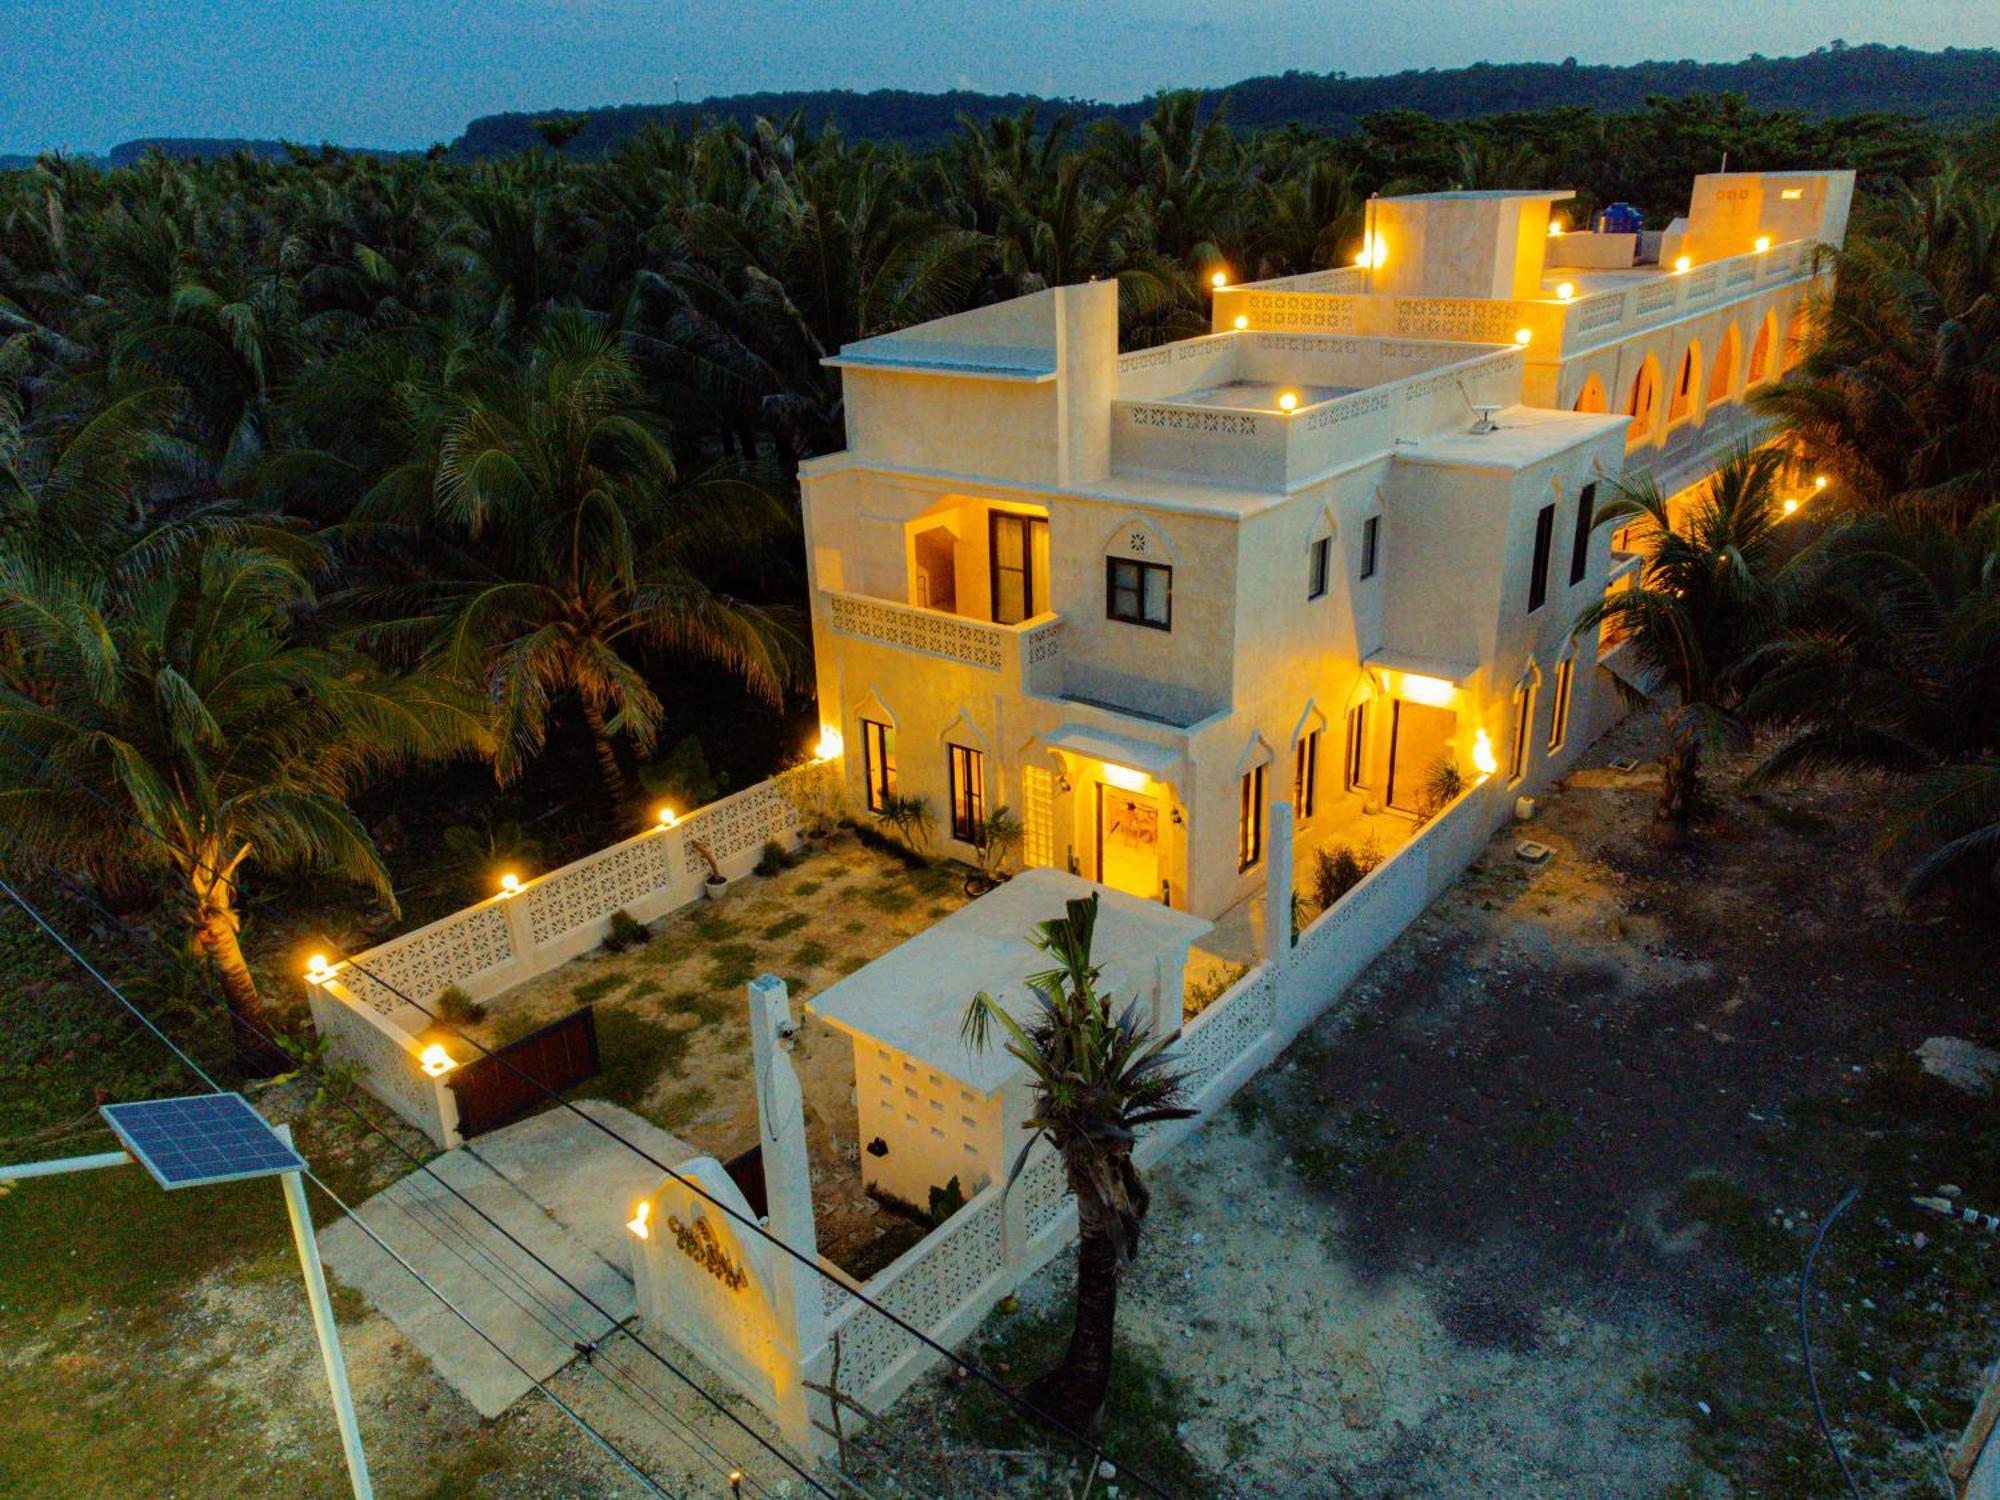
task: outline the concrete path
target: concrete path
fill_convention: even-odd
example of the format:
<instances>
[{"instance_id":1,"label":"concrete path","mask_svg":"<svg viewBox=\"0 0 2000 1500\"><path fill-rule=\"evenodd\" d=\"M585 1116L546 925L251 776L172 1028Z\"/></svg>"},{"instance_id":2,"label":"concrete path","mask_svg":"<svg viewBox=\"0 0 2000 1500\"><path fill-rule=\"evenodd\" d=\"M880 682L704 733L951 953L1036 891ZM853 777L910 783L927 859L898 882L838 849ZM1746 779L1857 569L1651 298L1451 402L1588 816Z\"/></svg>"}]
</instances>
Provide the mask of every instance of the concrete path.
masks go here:
<instances>
[{"instance_id":1,"label":"concrete path","mask_svg":"<svg viewBox=\"0 0 2000 1500\"><path fill-rule=\"evenodd\" d=\"M568 1111L555 1109L498 1130L436 1158L357 1207L356 1214L494 1340L524 1371L473 1332L348 1218L319 1231L320 1252L337 1279L363 1294L485 1418L497 1417L534 1386L577 1358L577 1344L594 1342L634 1315L635 1301L624 1224L631 1203L658 1184L661 1170ZM586 1100L578 1108L671 1167L697 1154L680 1141L616 1105ZM444 1183L478 1208L459 1201ZM522 1243L513 1245L495 1224Z\"/></svg>"}]
</instances>

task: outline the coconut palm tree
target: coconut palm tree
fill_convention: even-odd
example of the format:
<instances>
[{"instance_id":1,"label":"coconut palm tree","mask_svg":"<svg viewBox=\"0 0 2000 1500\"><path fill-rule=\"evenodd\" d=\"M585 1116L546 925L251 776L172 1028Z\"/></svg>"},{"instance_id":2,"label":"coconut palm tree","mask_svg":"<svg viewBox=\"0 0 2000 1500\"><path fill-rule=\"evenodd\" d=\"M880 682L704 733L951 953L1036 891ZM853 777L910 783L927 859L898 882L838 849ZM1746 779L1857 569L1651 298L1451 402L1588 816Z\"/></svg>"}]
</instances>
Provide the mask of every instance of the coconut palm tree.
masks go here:
<instances>
[{"instance_id":1,"label":"coconut palm tree","mask_svg":"<svg viewBox=\"0 0 2000 1500\"><path fill-rule=\"evenodd\" d=\"M1669 847L1683 840L1699 802L1701 760L1747 738L1736 710L1743 692L1736 666L1772 634L1778 617L1779 506L1774 487L1788 459L1781 449L1734 452L1688 506L1674 514L1651 476L1623 480L1595 518L1595 525L1641 524L1643 567L1634 585L1595 601L1579 617L1574 634L1607 625L1626 636L1646 688L1636 696L1660 708L1667 735L1660 794L1652 821L1652 837Z\"/></svg>"},{"instance_id":2,"label":"coconut palm tree","mask_svg":"<svg viewBox=\"0 0 2000 1500\"><path fill-rule=\"evenodd\" d=\"M642 755L652 750L664 711L644 668L663 659L697 659L724 665L765 697L776 700L791 677L795 637L771 612L725 593L711 581L725 568L745 569L793 523L767 489L741 473L713 472L684 481L677 472L664 430L640 401L635 374L615 335L586 315L567 309L547 315L524 362L480 383L445 422L430 495L417 497L406 483L378 486L361 508L362 520L429 529L426 551L442 573L411 585L362 588L351 597L368 609L393 608L399 615L360 637L418 654L429 668L483 689L498 711L497 770L509 779L545 741L551 707L563 697L576 700L591 733L607 793L617 805L628 793L615 742L627 738ZM430 514L410 514L413 500Z\"/></svg>"},{"instance_id":3,"label":"coconut palm tree","mask_svg":"<svg viewBox=\"0 0 2000 1500\"><path fill-rule=\"evenodd\" d=\"M1033 1134L1013 1165L1010 1184L1038 1140L1046 1139L1062 1157L1067 1183L1079 1206L1079 1246L1073 1331L1062 1363L1032 1383L1028 1396L1040 1410L1081 1431L1094 1427L1102 1411L1110 1379L1119 1276L1134 1260L1151 1197L1132 1160L1138 1132L1146 1125L1190 1117L1196 1112L1181 1105L1184 1081L1166 1047L1175 1038L1154 1036L1140 1017L1136 999L1118 1013L1100 987L1101 970L1091 959L1099 903L1096 894L1067 902L1065 916L1037 924L1026 940L1053 960L1055 968L1028 977L1036 1012L1024 1022L983 991L973 999L964 1018L963 1038L974 1051L988 1047L995 1025L1005 1034L1004 1049L1025 1065L1034 1095L1026 1126Z\"/></svg>"},{"instance_id":4,"label":"coconut palm tree","mask_svg":"<svg viewBox=\"0 0 2000 1500\"><path fill-rule=\"evenodd\" d=\"M8 852L76 872L99 885L129 882L134 872L163 879L178 893L192 944L216 966L246 1071L262 1074L284 1064L254 1033L272 1030L241 946L240 885L251 865L335 876L365 885L394 910L391 880L367 832L345 804L366 782L403 766L491 748L484 707L476 696L430 678L387 676L352 650L301 643L296 620L315 603L307 579L287 560L212 540L171 570L115 588L99 573L55 571L14 554L0 559L0 628L12 647L0 665L0 826L11 838Z\"/></svg>"}]
</instances>

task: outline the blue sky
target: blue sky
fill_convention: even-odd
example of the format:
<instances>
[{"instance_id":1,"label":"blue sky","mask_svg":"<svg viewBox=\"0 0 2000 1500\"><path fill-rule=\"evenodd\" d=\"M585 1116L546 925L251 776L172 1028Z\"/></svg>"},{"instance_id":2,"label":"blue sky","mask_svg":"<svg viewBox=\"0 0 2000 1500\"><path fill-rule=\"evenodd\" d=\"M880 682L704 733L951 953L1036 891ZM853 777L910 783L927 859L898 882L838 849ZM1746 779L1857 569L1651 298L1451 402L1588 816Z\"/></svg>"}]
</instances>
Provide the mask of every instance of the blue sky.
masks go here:
<instances>
[{"instance_id":1,"label":"blue sky","mask_svg":"<svg viewBox=\"0 0 2000 1500\"><path fill-rule=\"evenodd\" d=\"M1124 0L732 0L193 0L0 0L0 151L96 150L142 135L276 136L403 148L453 138L475 114L672 99L677 75L682 98L801 87L1023 90L1123 101L1168 85L1211 85L1292 68L1360 74L1463 63L1577 57L1585 62L1799 53L1835 38L1928 46L2000 46L2000 5L1982 0L1761 0L1739 5L1666 0L1611 6L1600 0Z\"/></svg>"}]
</instances>

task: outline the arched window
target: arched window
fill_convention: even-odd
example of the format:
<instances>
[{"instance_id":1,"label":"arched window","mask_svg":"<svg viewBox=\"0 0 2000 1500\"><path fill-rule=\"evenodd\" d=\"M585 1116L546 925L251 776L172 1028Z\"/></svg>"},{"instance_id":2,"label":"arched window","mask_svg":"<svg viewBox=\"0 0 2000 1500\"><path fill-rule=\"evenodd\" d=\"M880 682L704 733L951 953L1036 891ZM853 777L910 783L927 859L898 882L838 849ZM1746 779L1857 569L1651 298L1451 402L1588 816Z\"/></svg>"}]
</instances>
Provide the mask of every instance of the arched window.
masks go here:
<instances>
[{"instance_id":1,"label":"arched window","mask_svg":"<svg viewBox=\"0 0 2000 1500\"><path fill-rule=\"evenodd\" d=\"M1657 360L1649 354L1634 379L1626 410L1633 419L1627 434L1627 447L1637 446L1651 439L1654 418L1657 412L1659 399L1660 372Z\"/></svg>"},{"instance_id":2,"label":"arched window","mask_svg":"<svg viewBox=\"0 0 2000 1500\"><path fill-rule=\"evenodd\" d=\"M1721 341L1709 386L1708 405L1712 407L1726 402L1731 399L1740 347L1740 335L1733 322L1727 328Z\"/></svg>"},{"instance_id":3,"label":"arched window","mask_svg":"<svg viewBox=\"0 0 2000 1500\"><path fill-rule=\"evenodd\" d=\"M1751 350L1746 377L1746 386L1756 385L1768 379L1772 372L1771 367L1772 349L1776 336L1776 322L1774 314L1767 314Z\"/></svg>"},{"instance_id":4,"label":"arched window","mask_svg":"<svg viewBox=\"0 0 2000 1500\"><path fill-rule=\"evenodd\" d=\"M1789 369L1796 366L1803 357L1809 344L1811 331L1808 309L1803 304L1790 316L1784 350L1784 368Z\"/></svg>"},{"instance_id":5,"label":"arched window","mask_svg":"<svg viewBox=\"0 0 2000 1500\"><path fill-rule=\"evenodd\" d=\"M1699 381L1699 345L1691 342L1680 363L1669 402L1668 420L1670 425L1683 421L1692 415Z\"/></svg>"},{"instance_id":6,"label":"arched window","mask_svg":"<svg viewBox=\"0 0 2000 1500\"><path fill-rule=\"evenodd\" d=\"M1591 375L1586 381L1573 407L1576 412L1594 414L1607 412L1608 402L1603 384L1596 375Z\"/></svg>"}]
</instances>

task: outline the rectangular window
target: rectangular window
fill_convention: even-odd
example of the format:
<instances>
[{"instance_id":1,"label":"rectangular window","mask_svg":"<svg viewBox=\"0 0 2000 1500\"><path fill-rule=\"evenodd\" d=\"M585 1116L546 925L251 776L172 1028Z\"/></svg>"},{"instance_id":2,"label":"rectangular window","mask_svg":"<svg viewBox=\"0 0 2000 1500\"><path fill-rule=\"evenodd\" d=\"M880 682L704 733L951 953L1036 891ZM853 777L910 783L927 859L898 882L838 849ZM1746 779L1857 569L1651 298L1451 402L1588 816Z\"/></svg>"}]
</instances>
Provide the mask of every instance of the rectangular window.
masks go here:
<instances>
[{"instance_id":1,"label":"rectangular window","mask_svg":"<svg viewBox=\"0 0 2000 1500\"><path fill-rule=\"evenodd\" d=\"M1527 608L1530 613L1540 608L1546 601L1552 548L1555 508L1553 504L1541 508L1537 518L1531 576Z\"/></svg>"},{"instance_id":2,"label":"rectangular window","mask_svg":"<svg viewBox=\"0 0 2000 1500\"><path fill-rule=\"evenodd\" d=\"M948 773L952 837L963 842L973 842L984 819L984 783L983 752L955 744L948 744Z\"/></svg>"},{"instance_id":3,"label":"rectangular window","mask_svg":"<svg viewBox=\"0 0 2000 1500\"><path fill-rule=\"evenodd\" d=\"M1515 693L1516 718L1510 751L1508 778L1510 783L1520 781L1526 773L1534 704L1534 689L1531 682L1525 682Z\"/></svg>"},{"instance_id":4,"label":"rectangular window","mask_svg":"<svg viewBox=\"0 0 2000 1500\"><path fill-rule=\"evenodd\" d=\"M895 736L893 728L881 722L861 720L865 792L867 809L874 812L881 812L896 791Z\"/></svg>"},{"instance_id":5,"label":"rectangular window","mask_svg":"<svg viewBox=\"0 0 2000 1500\"><path fill-rule=\"evenodd\" d=\"M1356 705L1348 711L1344 782L1346 790L1353 791L1365 787L1367 706L1365 702Z\"/></svg>"},{"instance_id":6,"label":"rectangular window","mask_svg":"<svg viewBox=\"0 0 2000 1500\"><path fill-rule=\"evenodd\" d=\"M1241 777L1240 788L1239 871L1248 871L1261 860L1264 787L1264 767L1260 765Z\"/></svg>"},{"instance_id":7,"label":"rectangular window","mask_svg":"<svg viewBox=\"0 0 2000 1500\"><path fill-rule=\"evenodd\" d=\"M1380 516L1370 516L1363 522L1363 532L1360 577L1366 579L1373 577L1377 571Z\"/></svg>"},{"instance_id":8,"label":"rectangular window","mask_svg":"<svg viewBox=\"0 0 2000 1500\"><path fill-rule=\"evenodd\" d=\"M1593 524L1596 484L1584 485L1579 496L1569 575L1569 582L1572 586L1583 581L1587 570Z\"/></svg>"},{"instance_id":9,"label":"rectangular window","mask_svg":"<svg viewBox=\"0 0 2000 1500\"><path fill-rule=\"evenodd\" d=\"M1038 575L1038 559L1046 556L1046 519L994 510L989 517L991 612L995 623L1018 624L1046 609L1045 586Z\"/></svg>"},{"instance_id":10,"label":"rectangular window","mask_svg":"<svg viewBox=\"0 0 2000 1500\"><path fill-rule=\"evenodd\" d=\"M1309 578L1308 599L1317 599L1328 593L1331 538L1320 538L1312 542L1309 551Z\"/></svg>"},{"instance_id":11,"label":"rectangular window","mask_svg":"<svg viewBox=\"0 0 2000 1500\"><path fill-rule=\"evenodd\" d=\"M1301 737L1295 747L1294 805L1297 817L1306 818L1313 816L1316 793L1317 757L1319 731L1315 729Z\"/></svg>"},{"instance_id":12,"label":"rectangular window","mask_svg":"<svg viewBox=\"0 0 2000 1500\"><path fill-rule=\"evenodd\" d=\"M1171 566L1111 557L1107 562L1107 615L1110 619L1165 630L1171 627L1171 590L1172 570Z\"/></svg>"},{"instance_id":13,"label":"rectangular window","mask_svg":"<svg viewBox=\"0 0 2000 1500\"><path fill-rule=\"evenodd\" d=\"M1552 723L1549 744L1551 753L1561 748L1566 738L1573 680L1574 657L1567 657L1557 667L1552 710Z\"/></svg>"}]
</instances>

